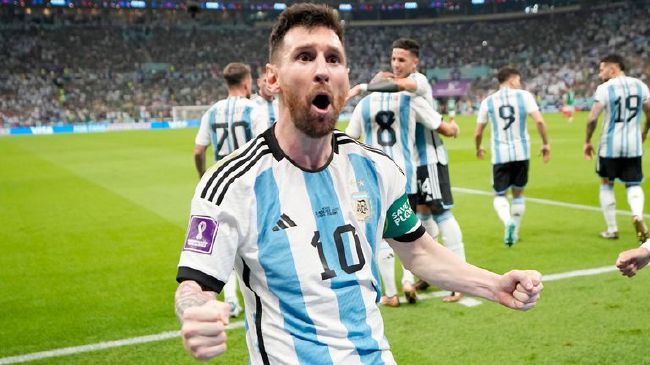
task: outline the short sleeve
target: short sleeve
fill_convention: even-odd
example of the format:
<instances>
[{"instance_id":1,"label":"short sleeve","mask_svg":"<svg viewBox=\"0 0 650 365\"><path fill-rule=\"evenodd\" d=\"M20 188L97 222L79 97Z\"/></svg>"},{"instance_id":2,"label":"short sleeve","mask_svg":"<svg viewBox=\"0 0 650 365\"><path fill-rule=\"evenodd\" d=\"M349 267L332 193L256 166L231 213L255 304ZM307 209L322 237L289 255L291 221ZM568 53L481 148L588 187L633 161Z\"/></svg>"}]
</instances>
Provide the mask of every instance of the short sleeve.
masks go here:
<instances>
[{"instance_id":1,"label":"short sleeve","mask_svg":"<svg viewBox=\"0 0 650 365\"><path fill-rule=\"evenodd\" d=\"M424 126L430 130L437 130L442 123L442 116L438 112L434 110L431 104L427 102L423 97L417 97L411 100L411 108L415 111L416 115L416 120Z\"/></svg>"},{"instance_id":2,"label":"short sleeve","mask_svg":"<svg viewBox=\"0 0 650 365\"><path fill-rule=\"evenodd\" d=\"M178 266L177 281L192 280L197 282L203 287L213 291L220 292L233 269L235 257L239 244L242 240L236 215L238 208L229 206L234 205L225 198L219 206L206 198L200 197L205 189L209 195L210 190L204 187L211 175L210 170L201 181L192 200L189 221Z\"/></svg>"},{"instance_id":3,"label":"short sleeve","mask_svg":"<svg viewBox=\"0 0 650 365\"><path fill-rule=\"evenodd\" d=\"M200 124L199 129L195 138L195 144L198 145L207 146L211 144L210 132L210 128L209 123L211 113L214 113L213 109L211 108L203 114Z\"/></svg>"},{"instance_id":4,"label":"short sleeve","mask_svg":"<svg viewBox=\"0 0 650 365\"><path fill-rule=\"evenodd\" d=\"M415 81L417 86L416 87L415 95L422 96L427 97L427 95L430 89L430 87L427 79L426 76L418 72L413 72L415 73L411 73L408 77Z\"/></svg>"},{"instance_id":5,"label":"short sleeve","mask_svg":"<svg viewBox=\"0 0 650 365\"><path fill-rule=\"evenodd\" d=\"M478 112L477 117L477 124L486 124L488 121L488 115L487 98L481 102Z\"/></svg>"},{"instance_id":6,"label":"short sleeve","mask_svg":"<svg viewBox=\"0 0 650 365\"><path fill-rule=\"evenodd\" d=\"M594 102L598 102L605 106L607 98L606 92L606 89L604 85L605 84L602 84L598 86L594 95Z\"/></svg>"},{"instance_id":7,"label":"short sleeve","mask_svg":"<svg viewBox=\"0 0 650 365\"><path fill-rule=\"evenodd\" d=\"M533 95L529 92L525 91L524 94L524 101L526 112L529 114L534 112L539 111L539 107Z\"/></svg>"}]
</instances>

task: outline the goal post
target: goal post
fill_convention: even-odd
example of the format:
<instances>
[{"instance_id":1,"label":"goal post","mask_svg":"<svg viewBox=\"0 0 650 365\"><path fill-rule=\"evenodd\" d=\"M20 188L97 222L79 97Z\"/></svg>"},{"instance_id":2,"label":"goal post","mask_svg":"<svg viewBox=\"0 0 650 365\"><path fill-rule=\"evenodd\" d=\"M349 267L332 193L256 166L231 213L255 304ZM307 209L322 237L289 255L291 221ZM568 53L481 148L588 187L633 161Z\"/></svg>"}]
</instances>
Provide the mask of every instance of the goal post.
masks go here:
<instances>
[{"instance_id":1,"label":"goal post","mask_svg":"<svg viewBox=\"0 0 650 365\"><path fill-rule=\"evenodd\" d=\"M172 114L173 122L185 122L194 120L200 122L202 115L211 107L208 105L189 105L187 106L176 106L172 107Z\"/></svg>"}]
</instances>

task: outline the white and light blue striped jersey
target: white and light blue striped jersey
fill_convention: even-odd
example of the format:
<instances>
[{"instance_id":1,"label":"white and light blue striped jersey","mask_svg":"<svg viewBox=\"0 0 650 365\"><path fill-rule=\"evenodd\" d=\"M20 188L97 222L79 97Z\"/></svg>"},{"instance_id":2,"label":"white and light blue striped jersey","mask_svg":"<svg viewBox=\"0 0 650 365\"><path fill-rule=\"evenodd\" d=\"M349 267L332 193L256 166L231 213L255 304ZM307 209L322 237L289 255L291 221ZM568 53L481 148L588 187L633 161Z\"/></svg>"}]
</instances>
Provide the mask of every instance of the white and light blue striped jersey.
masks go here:
<instances>
[{"instance_id":1,"label":"white and light blue striped jersey","mask_svg":"<svg viewBox=\"0 0 650 365\"><path fill-rule=\"evenodd\" d=\"M425 165L440 163L444 165L448 165L448 158L446 149L439 135L435 130L431 130L425 127L421 124L416 125L416 147L417 155L415 159L417 166L427 166ZM417 87L415 94L422 97L431 104L437 115L439 115L436 109L437 103L432 95L432 88L425 75L415 72L408 77L416 81Z\"/></svg>"},{"instance_id":2,"label":"white and light blue striped jersey","mask_svg":"<svg viewBox=\"0 0 650 365\"><path fill-rule=\"evenodd\" d=\"M262 97L258 94L257 94L250 98L258 105L253 112L253 118L255 122L256 130L254 130L254 135L256 136L260 134L270 127L274 124L278 117L278 100L274 97L272 101L268 101Z\"/></svg>"},{"instance_id":3,"label":"white and light blue striped jersey","mask_svg":"<svg viewBox=\"0 0 650 365\"><path fill-rule=\"evenodd\" d=\"M413 72L408 77L416 82L416 91L413 93L414 95L424 97L427 102L433 107L435 108L435 104L434 102L432 88L427 78L424 74L417 72Z\"/></svg>"},{"instance_id":4,"label":"white and light blue striped jersey","mask_svg":"<svg viewBox=\"0 0 650 365\"><path fill-rule=\"evenodd\" d=\"M212 144L214 148L215 162L229 154L253 138L253 131L257 130L252 117L252 113L257 104L246 97L232 96L217 102L206 111L202 117L200 126L195 139L197 145L207 146Z\"/></svg>"},{"instance_id":5,"label":"white and light blue striped jersey","mask_svg":"<svg viewBox=\"0 0 650 365\"><path fill-rule=\"evenodd\" d=\"M594 97L595 101L603 105L604 109L603 130L601 137L598 156L608 158L626 158L642 156L643 150L641 136L642 105L650 100L650 94L646 84L636 78L621 76L609 80L598 86Z\"/></svg>"},{"instance_id":6,"label":"white and light blue striped jersey","mask_svg":"<svg viewBox=\"0 0 650 365\"><path fill-rule=\"evenodd\" d=\"M448 156L446 148L439 133L435 130L431 130L418 123L416 127L416 132L415 136L416 140L416 161L418 161L417 166L423 166L437 164L448 165Z\"/></svg>"},{"instance_id":7,"label":"white and light blue striped jersey","mask_svg":"<svg viewBox=\"0 0 650 365\"><path fill-rule=\"evenodd\" d=\"M272 127L208 170L199 183L192 201L189 228L179 264L177 280L194 280L211 290L220 291L234 266L241 280L246 312L246 337L251 364L394 364L377 304L381 294L376 252L382 239L392 237L404 243L419 238L425 231L409 207L404 189L405 177L395 163L379 151L358 142L338 131L333 133L332 156L327 165L315 171L309 171L297 166L281 151Z\"/></svg>"},{"instance_id":8,"label":"white and light blue striped jersey","mask_svg":"<svg viewBox=\"0 0 650 365\"><path fill-rule=\"evenodd\" d=\"M352 114L346 133L351 136L357 138L362 136L365 143L381 150L395 161L403 170L407 179L406 193L415 194L417 190L417 184L416 167L419 162L416 152L416 123L420 124L431 130L435 130L440 127L441 117L425 99L409 92L389 93L374 92L363 98L357 105Z\"/></svg>"},{"instance_id":9,"label":"white and light blue striped jersey","mask_svg":"<svg viewBox=\"0 0 650 365\"><path fill-rule=\"evenodd\" d=\"M492 164L499 164L516 161L530 160L530 137L528 133L526 121L528 114L540 110L532 94L525 90L503 87L483 100L478 111L477 124L484 124L490 122L492 135L491 142Z\"/></svg>"}]
</instances>

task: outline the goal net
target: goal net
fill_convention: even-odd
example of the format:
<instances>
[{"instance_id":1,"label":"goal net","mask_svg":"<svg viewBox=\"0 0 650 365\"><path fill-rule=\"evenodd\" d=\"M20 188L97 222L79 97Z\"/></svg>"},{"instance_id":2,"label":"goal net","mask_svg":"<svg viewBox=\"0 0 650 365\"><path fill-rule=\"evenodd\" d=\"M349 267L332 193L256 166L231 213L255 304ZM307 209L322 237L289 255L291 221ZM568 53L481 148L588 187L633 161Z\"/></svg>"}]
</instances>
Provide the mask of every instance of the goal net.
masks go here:
<instances>
[{"instance_id":1,"label":"goal net","mask_svg":"<svg viewBox=\"0 0 650 365\"><path fill-rule=\"evenodd\" d=\"M208 105L196 105L192 106L174 106L172 109L172 114L173 122L190 121L196 120L194 121L200 122L202 115L211 107Z\"/></svg>"}]
</instances>

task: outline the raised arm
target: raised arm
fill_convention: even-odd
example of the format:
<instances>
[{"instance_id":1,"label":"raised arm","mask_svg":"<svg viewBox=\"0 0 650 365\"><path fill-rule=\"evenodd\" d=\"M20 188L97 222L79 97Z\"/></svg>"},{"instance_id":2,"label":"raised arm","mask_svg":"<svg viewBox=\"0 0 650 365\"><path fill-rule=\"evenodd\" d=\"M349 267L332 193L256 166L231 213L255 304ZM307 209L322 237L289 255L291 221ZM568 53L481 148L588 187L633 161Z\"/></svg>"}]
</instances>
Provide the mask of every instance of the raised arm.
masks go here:
<instances>
[{"instance_id":1,"label":"raised arm","mask_svg":"<svg viewBox=\"0 0 650 365\"><path fill-rule=\"evenodd\" d=\"M181 335L184 347L194 358L201 360L208 360L222 354L226 351L226 334L225 329L229 322L229 305L215 300L215 293L211 291L204 291L198 283L191 280L180 282L175 294L175 309L177 317L181 324Z\"/></svg>"},{"instance_id":2,"label":"raised arm","mask_svg":"<svg viewBox=\"0 0 650 365\"><path fill-rule=\"evenodd\" d=\"M544 162L547 163L550 159L550 151L551 153L546 127L541 113L537 110L530 113L530 115L533 119L535 121L537 129L542 140L541 154Z\"/></svg>"},{"instance_id":3,"label":"raised arm","mask_svg":"<svg viewBox=\"0 0 650 365\"><path fill-rule=\"evenodd\" d=\"M434 241L432 237L425 233L419 238L412 242L400 242L390 239L388 241L390 245L399 256L404 266L423 280L444 289L465 293L497 302L509 308L525 311L534 307L538 300L543 286L540 272L528 270L514 270L502 275L485 270L464 262L448 249Z\"/></svg>"}]
</instances>

